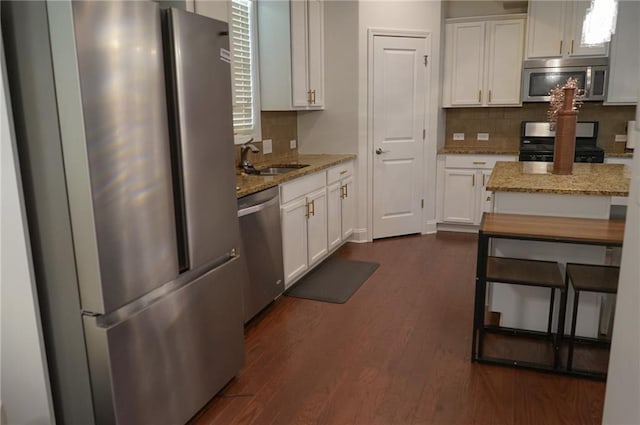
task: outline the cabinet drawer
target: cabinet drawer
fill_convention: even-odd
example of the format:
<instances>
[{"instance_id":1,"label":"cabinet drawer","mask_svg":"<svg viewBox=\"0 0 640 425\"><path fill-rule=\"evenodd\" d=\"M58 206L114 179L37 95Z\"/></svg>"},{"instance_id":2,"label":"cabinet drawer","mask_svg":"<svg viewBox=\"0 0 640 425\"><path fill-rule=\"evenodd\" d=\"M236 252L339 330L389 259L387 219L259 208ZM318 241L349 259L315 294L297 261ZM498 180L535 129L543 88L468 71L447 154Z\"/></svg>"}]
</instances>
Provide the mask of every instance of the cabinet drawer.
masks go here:
<instances>
[{"instance_id":1,"label":"cabinet drawer","mask_svg":"<svg viewBox=\"0 0 640 425\"><path fill-rule=\"evenodd\" d=\"M341 179L352 175L354 170L354 166L353 161L349 161L332 167L327 171L327 184L333 183Z\"/></svg>"},{"instance_id":2,"label":"cabinet drawer","mask_svg":"<svg viewBox=\"0 0 640 425\"><path fill-rule=\"evenodd\" d=\"M445 168L464 168L487 169L492 169L497 161L516 161L517 157L514 155L472 155L459 154L455 155L446 155L445 160Z\"/></svg>"},{"instance_id":3,"label":"cabinet drawer","mask_svg":"<svg viewBox=\"0 0 640 425\"><path fill-rule=\"evenodd\" d=\"M285 204L290 201L305 195L326 185L326 172L320 172L301 177L289 182L280 185L280 196L281 204Z\"/></svg>"}]
</instances>

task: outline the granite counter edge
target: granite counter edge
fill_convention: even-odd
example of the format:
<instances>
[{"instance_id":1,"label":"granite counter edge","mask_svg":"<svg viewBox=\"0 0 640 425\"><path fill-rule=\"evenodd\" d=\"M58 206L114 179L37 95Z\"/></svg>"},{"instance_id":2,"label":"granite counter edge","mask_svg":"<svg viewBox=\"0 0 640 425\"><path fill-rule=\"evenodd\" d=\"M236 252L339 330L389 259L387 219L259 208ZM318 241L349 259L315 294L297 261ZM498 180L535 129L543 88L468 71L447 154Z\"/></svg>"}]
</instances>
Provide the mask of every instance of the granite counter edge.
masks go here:
<instances>
[{"instance_id":1,"label":"granite counter edge","mask_svg":"<svg viewBox=\"0 0 640 425\"><path fill-rule=\"evenodd\" d=\"M239 198L256 193L261 191L316 172L324 170L336 165L356 159L358 157L353 154L344 154L340 155L330 154L310 154L308 155L299 155L298 160L292 163L305 163L314 162L308 166L285 174L277 176L266 176L248 175L244 174L237 176L237 187L239 188L236 192L236 197ZM252 182L241 181L249 178Z\"/></svg>"}]
</instances>

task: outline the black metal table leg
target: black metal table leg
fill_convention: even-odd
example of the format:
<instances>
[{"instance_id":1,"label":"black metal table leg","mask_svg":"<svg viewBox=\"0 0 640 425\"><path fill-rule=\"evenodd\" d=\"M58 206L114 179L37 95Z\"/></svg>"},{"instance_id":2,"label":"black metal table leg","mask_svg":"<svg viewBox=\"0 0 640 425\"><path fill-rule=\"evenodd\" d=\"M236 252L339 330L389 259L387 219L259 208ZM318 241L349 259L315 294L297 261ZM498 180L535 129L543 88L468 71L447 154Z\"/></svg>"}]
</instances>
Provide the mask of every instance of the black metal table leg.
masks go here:
<instances>
[{"instance_id":1,"label":"black metal table leg","mask_svg":"<svg viewBox=\"0 0 640 425\"><path fill-rule=\"evenodd\" d=\"M565 320L566 316L567 292L568 284L565 279L565 288L561 290L561 296L560 301L558 323L555 344L554 368L558 369L560 366L560 353L562 341L564 337Z\"/></svg>"},{"instance_id":2,"label":"black metal table leg","mask_svg":"<svg viewBox=\"0 0 640 425\"><path fill-rule=\"evenodd\" d=\"M550 302L550 306L549 310L548 323L547 332L550 337L552 333L552 323L554 306L555 296L555 289L551 287Z\"/></svg>"},{"instance_id":3,"label":"black metal table leg","mask_svg":"<svg viewBox=\"0 0 640 425\"><path fill-rule=\"evenodd\" d=\"M476 361L482 355L483 339L483 334L482 329L484 326L484 311L486 288L486 276L489 238L480 230L478 240L477 263L474 305L473 333L472 338L472 345L471 360Z\"/></svg>"},{"instance_id":4,"label":"black metal table leg","mask_svg":"<svg viewBox=\"0 0 640 425\"><path fill-rule=\"evenodd\" d=\"M567 366L567 370L571 371L572 369L573 354L574 348L574 344L576 325L579 300L579 291L575 291L575 295L574 299L571 330L570 334Z\"/></svg>"}]
</instances>

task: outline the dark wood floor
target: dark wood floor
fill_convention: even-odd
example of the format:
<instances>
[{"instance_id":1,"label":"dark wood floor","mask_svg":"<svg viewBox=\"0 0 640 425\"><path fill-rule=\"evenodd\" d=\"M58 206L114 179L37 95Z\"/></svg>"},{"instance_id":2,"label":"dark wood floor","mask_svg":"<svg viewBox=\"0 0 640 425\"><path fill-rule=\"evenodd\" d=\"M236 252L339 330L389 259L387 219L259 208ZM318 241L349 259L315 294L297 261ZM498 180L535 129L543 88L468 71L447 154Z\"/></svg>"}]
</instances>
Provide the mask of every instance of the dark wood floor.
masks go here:
<instances>
[{"instance_id":1,"label":"dark wood floor","mask_svg":"<svg viewBox=\"0 0 640 425\"><path fill-rule=\"evenodd\" d=\"M600 424L602 415L605 383L496 366L473 364L469 361L477 236L442 232L435 235L403 237L362 244L347 244L336 254L342 257L380 262L380 267L346 304L331 304L283 296L247 328L246 338L247 360L239 374L193 421L193 425L268 424L361 424Z\"/></svg>"}]
</instances>

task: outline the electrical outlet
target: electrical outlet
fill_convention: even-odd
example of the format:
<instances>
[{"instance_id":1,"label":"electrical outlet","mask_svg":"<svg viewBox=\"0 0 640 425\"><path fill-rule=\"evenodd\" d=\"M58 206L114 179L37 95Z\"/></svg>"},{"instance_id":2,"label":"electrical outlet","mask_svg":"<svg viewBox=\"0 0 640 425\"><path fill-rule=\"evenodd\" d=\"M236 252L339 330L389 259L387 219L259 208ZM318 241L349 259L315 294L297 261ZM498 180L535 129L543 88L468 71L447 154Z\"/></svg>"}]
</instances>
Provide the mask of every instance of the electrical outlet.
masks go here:
<instances>
[{"instance_id":1,"label":"electrical outlet","mask_svg":"<svg viewBox=\"0 0 640 425\"><path fill-rule=\"evenodd\" d=\"M292 139L291 141L290 139L290 149L295 149L297 147L297 143L296 139Z\"/></svg>"},{"instance_id":2,"label":"electrical outlet","mask_svg":"<svg viewBox=\"0 0 640 425\"><path fill-rule=\"evenodd\" d=\"M627 142L627 135L625 134L616 134L615 137L615 142Z\"/></svg>"},{"instance_id":3,"label":"electrical outlet","mask_svg":"<svg viewBox=\"0 0 640 425\"><path fill-rule=\"evenodd\" d=\"M273 152L272 147L272 139L264 139L262 143L263 149L263 154L269 154Z\"/></svg>"},{"instance_id":4,"label":"electrical outlet","mask_svg":"<svg viewBox=\"0 0 640 425\"><path fill-rule=\"evenodd\" d=\"M453 133L453 140L458 141L463 141L465 138L465 134L463 133Z\"/></svg>"},{"instance_id":5,"label":"electrical outlet","mask_svg":"<svg viewBox=\"0 0 640 425\"><path fill-rule=\"evenodd\" d=\"M488 141L489 139L489 133L477 133L477 140L480 141Z\"/></svg>"}]
</instances>

